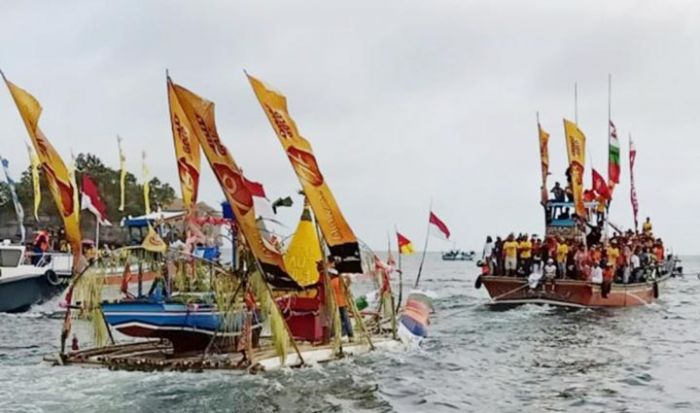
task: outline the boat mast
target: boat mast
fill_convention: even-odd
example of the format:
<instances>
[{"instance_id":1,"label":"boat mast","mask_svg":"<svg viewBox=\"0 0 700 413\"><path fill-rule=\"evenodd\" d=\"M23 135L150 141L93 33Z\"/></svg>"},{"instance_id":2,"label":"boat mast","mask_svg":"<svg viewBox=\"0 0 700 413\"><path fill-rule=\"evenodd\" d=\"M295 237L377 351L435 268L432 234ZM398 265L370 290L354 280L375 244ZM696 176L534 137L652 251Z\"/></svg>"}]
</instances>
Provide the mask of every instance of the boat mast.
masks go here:
<instances>
[{"instance_id":1,"label":"boat mast","mask_svg":"<svg viewBox=\"0 0 700 413\"><path fill-rule=\"evenodd\" d=\"M430 229L430 214L432 211L432 201L431 199L429 210L429 218L426 233L425 241L421 259L418 272L415 283L414 288L418 287L421 274L425 258L428 245Z\"/></svg>"},{"instance_id":2,"label":"boat mast","mask_svg":"<svg viewBox=\"0 0 700 413\"><path fill-rule=\"evenodd\" d=\"M610 157L610 142L612 130L611 123L611 80L612 78L610 73L608 76L608 143L608 158ZM604 247L607 248L608 246L609 215L610 209L610 205L612 201L612 196L608 201L606 206L606 210L604 220L604 228L603 235ZM608 159L608 165L608 169L610 169L610 159ZM610 176L610 172L608 172L608 176ZM610 186L610 182L608 182L608 186Z\"/></svg>"}]
</instances>

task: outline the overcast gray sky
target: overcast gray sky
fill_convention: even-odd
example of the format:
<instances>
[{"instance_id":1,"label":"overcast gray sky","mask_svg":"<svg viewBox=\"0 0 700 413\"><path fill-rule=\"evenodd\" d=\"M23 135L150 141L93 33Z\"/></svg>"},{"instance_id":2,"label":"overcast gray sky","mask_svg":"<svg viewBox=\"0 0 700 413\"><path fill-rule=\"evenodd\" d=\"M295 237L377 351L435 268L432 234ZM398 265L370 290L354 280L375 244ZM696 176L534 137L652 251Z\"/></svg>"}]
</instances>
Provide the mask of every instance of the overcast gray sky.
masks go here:
<instances>
[{"instance_id":1,"label":"overcast gray sky","mask_svg":"<svg viewBox=\"0 0 700 413\"><path fill-rule=\"evenodd\" d=\"M566 162L562 117L573 118L573 84L579 84L579 124L589 141L588 163L607 173L607 75L613 73L613 115L622 144L622 181L612 205L612 221L628 227L632 222L628 183L627 136L631 132L638 148L636 175L642 217L651 216L657 232L679 253L700 253L699 133L700 127L700 2L690 1L406 1L257 1L3 1L0 15L0 65L9 79L33 93L45 107L40 127L66 159L72 151L95 153L115 168L118 163L115 135L124 136L130 171L140 172L140 150L148 151L152 173L176 185L176 169L168 116L164 71L168 67L175 81L216 102L220 135L250 179L262 181L271 197L289 194L300 186L244 75L243 68L285 93L301 133L312 142L322 170L355 233L375 248L385 248L387 233L395 225L421 248L431 198L434 211L449 225L458 247L480 249L485 235L521 231L543 233L543 219L538 201L539 165L535 112L539 110L543 126L551 132L552 178L562 180ZM0 152L12 162L15 173L27 166L26 131L5 87L0 89ZM206 166L200 198L214 204L223 196ZM293 227L299 205L282 216ZM430 249L448 249L451 244L434 239Z\"/></svg>"}]
</instances>

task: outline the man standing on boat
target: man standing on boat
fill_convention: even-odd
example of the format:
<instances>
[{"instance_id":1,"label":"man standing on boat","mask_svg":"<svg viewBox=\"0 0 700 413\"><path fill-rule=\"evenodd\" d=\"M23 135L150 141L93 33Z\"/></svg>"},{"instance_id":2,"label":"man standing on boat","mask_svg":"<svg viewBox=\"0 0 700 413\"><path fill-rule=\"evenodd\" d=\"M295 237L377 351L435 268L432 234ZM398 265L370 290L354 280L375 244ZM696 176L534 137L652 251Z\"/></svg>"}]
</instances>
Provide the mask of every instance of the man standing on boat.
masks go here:
<instances>
[{"instance_id":1,"label":"man standing on boat","mask_svg":"<svg viewBox=\"0 0 700 413\"><path fill-rule=\"evenodd\" d=\"M652 233L653 227L649 217L647 217L645 222L643 224L642 228L643 234L647 235L651 235Z\"/></svg>"},{"instance_id":2,"label":"man standing on boat","mask_svg":"<svg viewBox=\"0 0 700 413\"><path fill-rule=\"evenodd\" d=\"M340 275L335 267L335 260L329 260L328 268L328 272L332 289L334 294L335 301L339 311L342 331L343 336L347 335L350 342L353 342L353 332L352 325L349 318L346 288L347 288L346 283L342 276Z\"/></svg>"},{"instance_id":3,"label":"man standing on boat","mask_svg":"<svg viewBox=\"0 0 700 413\"><path fill-rule=\"evenodd\" d=\"M524 275L526 276L530 274L532 270L532 243L529 238L527 234L524 234L518 246L520 262L520 265Z\"/></svg>"},{"instance_id":4,"label":"man standing on boat","mask_svg":"<svg viewBox=\"0 0 700 413\"><path fill-rule=\"evenodd\" d=\"M556 260L558 272L561 278L566 278L566 272L567 274L566 268L567 258L569 251L568 245L564 239L560 237L558 243L556 250Z\"/></svg>"},{"instance_id":5,"label":"man standing on boat","mask_svg":"<svg viewBox=\"0 0 700 413\"><path fill-rule=\"evenodd\" d=\"M505 275L508 276L514 275L517 268L517 264L518 242L515 241L513 232L511 233L503 244L503 252L505 263Z\"/></svg>"}]
</instances>

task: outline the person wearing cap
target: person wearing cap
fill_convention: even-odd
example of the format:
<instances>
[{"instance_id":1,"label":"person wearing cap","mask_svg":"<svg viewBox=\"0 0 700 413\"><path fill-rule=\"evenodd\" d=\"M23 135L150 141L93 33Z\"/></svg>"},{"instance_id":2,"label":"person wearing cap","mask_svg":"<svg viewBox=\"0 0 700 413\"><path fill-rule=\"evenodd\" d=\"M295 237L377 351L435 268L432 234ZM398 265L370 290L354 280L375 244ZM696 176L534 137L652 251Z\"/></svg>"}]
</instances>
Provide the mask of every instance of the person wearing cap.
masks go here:
<instances>
[{"instance_id":1,"label":"person wearing cap","mask_svg":"<svg viewBox=\"0 0 700 413\"><path fill-rule=\"evenodd\" d=\"M336 304L338 308L341 323L342 335L348 337L349 341L353 341L353 332L352 325L349 318L346 288L347 288L344 280L335 267L335 260L330 260L328 264L328 273L330 277L330 283L333 291Z\"/></svg>"},{"instance_id":2,"label":"person wearing cap","mask_svg":"<svg viewBox=\"0 0 700 413\"><path fill-rule=\"evenodd\" d=\"M543 275L546 280L551 281L555 279L556 277L557 271L557 267L554 262L554 259L550 258L547 261L546 265L544 267Z\"/></svg>"}]
</instances>

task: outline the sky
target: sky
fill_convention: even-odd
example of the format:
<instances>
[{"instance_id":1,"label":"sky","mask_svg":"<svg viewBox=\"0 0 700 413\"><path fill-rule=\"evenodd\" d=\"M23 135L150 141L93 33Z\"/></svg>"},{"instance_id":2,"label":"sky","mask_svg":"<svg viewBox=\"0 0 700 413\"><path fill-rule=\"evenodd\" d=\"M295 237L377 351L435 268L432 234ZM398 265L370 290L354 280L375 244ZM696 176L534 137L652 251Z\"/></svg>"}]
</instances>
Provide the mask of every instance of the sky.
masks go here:
<instances>
[{"instance_id":1,"label":"sky","mask_svg":"<svg viewBox=\"0 0 700 413\"><path fill-rule=\"evenodd\" d=\"M650 215L657 233L679 254L700 254L700 193L698 189L700 145L700 2L690 1L467 1L463 0L330 2L318 1L36 1L4 0L0 23L0 66L10 80L34 94L45 109L39 126L66 160L72 152L94 152L115 169L118 164L116 135L123 136L129 170L139 175L141 150L146 150L152 174L178 186L168 113L165 76L166 67L175 81L216 103L219 134L249 178L263 183L271 199L297 192L298 182L242 71L246 70L284 93L300 131L312 144L324 176L357 236L375 249L385 249L388 235L396 227L422 249L430 207L448 225L457 248L480 250L486 235L501 235L512 231L543 234L543 217L539 199L540 176L536 113L551 136L550 152L552 181L563 180L566 158L562 118L574 119L574 84L578 84L578 122L588 139L587 165L607 174L608 74L612 75L612 114L622 145L622 178L611 207L611 221L626 228L633 224L629 196L628 135L632 135L638 151L635 173L641 219ZM27 167L26 131L6 88L0 88L0 153L10 160L15 175ZM199 198L213 205L224 196L205 165ZM299 203L280 217L293 229L299 213ZM431 238L429 250L447 250L454 244Z\"/></svg>"}]
</instances>

